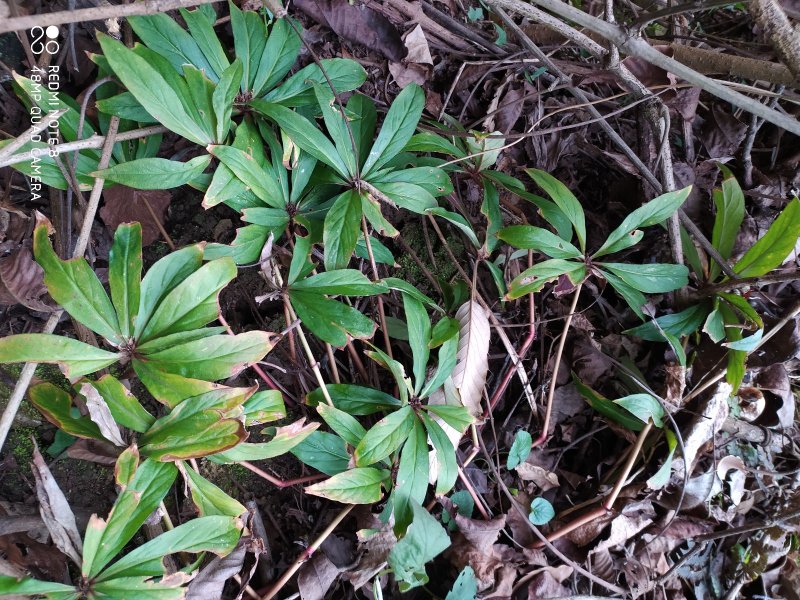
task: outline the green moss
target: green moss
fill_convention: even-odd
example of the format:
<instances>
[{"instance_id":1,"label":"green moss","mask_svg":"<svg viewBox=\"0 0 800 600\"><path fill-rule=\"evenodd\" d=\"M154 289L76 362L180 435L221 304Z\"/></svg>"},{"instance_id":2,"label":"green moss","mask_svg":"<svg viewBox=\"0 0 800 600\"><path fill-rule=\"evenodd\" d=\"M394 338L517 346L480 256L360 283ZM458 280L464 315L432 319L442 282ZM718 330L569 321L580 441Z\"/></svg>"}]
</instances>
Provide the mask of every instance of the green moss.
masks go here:
<instances>
[{"instance_id":1,"label":"green moss","mask_svg":"<svg viewBox=\"0 0 800 600\"><path fill-rule=\"evenodd\" d=\"M434 233L429 237L435 263L431 263L424 233L418 221L411 221L401 228L401 235L405 243L409 246L428 269L433 276L441 280L450 282L457 273L457 268L448 252ZM416 286L423 292L430 295L434 290L432 285L424 273L410 255L406 253L400 253L397 260L399 267L396 276L403 279ZM458 259L465 257L466 251L465 246L459 238L454 236L448 236L446 228L443 232L450 252Z\"/></svg>"},{"instance_id":2,"label":"green moss","mask_svg":"<svg viewBox=\"0 0 800 600\"><path fill-rule=\"evenodd\" d=\"M10 451L14 458L20 471L26 474L30 473L30 464L33 458L34 444L34 439L38 445L41 441L36 429L32 427L14 427L10 433L6 445L6 450Z\"/></svg>"}]
</instances>

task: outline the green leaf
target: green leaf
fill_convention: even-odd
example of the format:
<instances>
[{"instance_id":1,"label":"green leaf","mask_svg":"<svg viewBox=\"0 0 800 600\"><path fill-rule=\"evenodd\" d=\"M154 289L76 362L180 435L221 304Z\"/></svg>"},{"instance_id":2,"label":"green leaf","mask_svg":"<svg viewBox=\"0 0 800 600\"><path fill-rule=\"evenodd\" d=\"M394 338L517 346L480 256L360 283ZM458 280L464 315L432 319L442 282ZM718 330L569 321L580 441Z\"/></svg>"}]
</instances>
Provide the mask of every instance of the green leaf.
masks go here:
<instances>
[{"instance_id":1,"label":"green leaf","mask_svg":"<svg viewBox=\"0 0 800 600\"><path fill-rule=\"evenodd\" d=\"M581 382L573 372L572 377L578 391L586 400L589 405L595 410L616 423L632 431L637 432L642 430L644 426L643 422L629 411L621 407L615 403Z\"/></svg>"},{"instance_id":2,"label":"green leaf","mask_svg":"<svg viewBox=\"0 0 800 600\"><path fill-rule=\"evenodd\" d=\"M499 156L501 150L505 144L505 139L499 131L487 133L479 133L472 130L473 136L465 139L465 144L469 155L478 155L472 157L471 162L474 164L477 171L481 172L495 165ZM497 30L501 32L502 28Z\"/></svg>"},{"instance_id":3,"label":"green leaf","mask_svg":"<svg viewBox=\"0 0 800 600\"><path fill-rule=\"evenodd\" d=\"M569 242L545 229L528 225L518 225L504 228L498 232L497 237L517 248L536 250L552 258L559 259L577 259L582 256L581 252Z\"/></svg>"},{"instance_id":4,"label":"green leaf","mask_svg":"<svg viewBox=\"0 0 800 600\"><path fill-rule=\"evenodd\" d=\"M413 363L414 387L414 393L418 395L425 381L426 369L430 353L429 344L431 337L431 321L422 303L410 296L402 295L408 330L408 340L412 350Z\"/></svg>"},{"instance_id":5,"label":"green leaf","mask_svg":"<svg viewBox=\"0 0 800 600\"><path fill-rule=\"evenodd\" d=\"M183 460L201 457L222 452L235 446L247 438L240 407L253 391L248 388L220 388L195 397L188 398L179 404L166 415L157 420L141 437L139 441L142 453L156 460L167 461Z\"/></svg>"},{"instance_id":6,"label":"green leaf","mask_svg":"<svg viewBox=\"0 0 800 600\"><path fill-rule=\"evenodd\" d=\"M177 469L173 464L147 460L140 465L128 486L118 497L106 522L94 515L90 520L85 534L82 573L84 577L95 577L130 540L167 494L177 474Z\"/></svg>"},{"instance_id":7,"label":"green leaf","mask_svg":"<svg viewBox=\"0 0 800 600\"><path fill-rule=\"evenodd\" d=\"M403 89L395 99L386 115L377 138L374 143L364 165L362 176L366 177L394 158L403 148L411 138L421 117L425 102L425 95L421 87L415 84L410 84Z\"/></svg>"},{"instance_id":8,"label":"green leaf","mask_svg":"<svg viewBox=\"0 0 800 600\"><path fill-rule=\"evenodd\" d=\"M664 410L661 405L651 394L640 393L626 396L612 401L616 404L622 407L634 415L644 423L651 419L654 425L659 428L663 427Z\"/></svg>"},{"instance_id":9,"label":"green leaf","mask_svg":"<svg viewBox=\"0 0 800 600\"><path fill-rule=\"evenodd\" d=\"M54 594L74 594L73 598L78 598L78 590L73 586L52 582L41 581L33 578L27 577L16 578L12 576L0 575L0 596L18 596L22 595L27 596L34 596Z\"/></svg>"},{"instance_id":10,"label":"green leaf","mask_svg":"<svg viewBox=\"0 0 800 600\"><path fill-rule=\"evenodd\" d=\"M237 374L247 367L261 360L273 347L272 334L261 331L252 331L235 335L215 335L177 345L148 355L141 360L134 360L134 368L138 374L137 363L148 362L152 367L188 378L202 379L208 381L222 380Z\"/></svg>"},{"instance_id":11,"label":"green leaf","mask_svg":"<svg viewBox=\"0 0 800 600\"><path fill-rule=\"evenodd\" d=\"M442 317L433 328L428 345L428 347L432 349L437 347L458 334L460 325L458 320L448 317Z\"/></svg>"},{"instance_id":12,"label":"green leaf","mask_svg":"<svg viewBox=\"0 0 800 600\"><path fill-rule=\"evenodd\" d=\"M763 328L764 325L761 317L745 297L732 293L722 292L718 292L717 296L721 301L730 305L747 320L759 328Z\"/></svg>"},{"instance_id":13,"label":"green leaf","mask_svg":"<svg viewBox=\"0 0 800 600\"><path fill-rule=\"evenodd\" d=\"M585 214L579 201L565 185L544 171L537 169L525 169L526 173L544 190L572 224L579 242L579 246L582 252L586 252L586 237Z\"/></svg>"},{"instance_id":14,"label":"green leaf","mask_svg":"<svg viewBox=\"0 0 800 600\"><path fill-rule=\"evenodd\" d=\"M503 225L502 213L500 207L499 195L496 185L489 180L483 180L484 195L484 199L481 206L481 213L487 218L487 225L484 243L483 247L487 255L491 255L498 243L498 233L501 229Z\"/></svg>"},{"instance_id":15,"label":"green leaf","mask_svg":"<svg viewBox=\"0 0 800 600\"><path fill-rule=\"evenodd\" d=\"M684 265L664 264L639 264L617 263L598 263L599 266L615 275L628 285L635 289L645 293L666 293L688 285L688 270Z\"/></svg>"},{"instance_id":16,"label":"green leaf","mask_svg":"<svg viewBox=\"0 0 800 600\"><path fill-rule=\"evenodd\" d=\"M393 494L394 501L395 533L403 534L413 519L412 503L420 504L424 502L428 486L429 472L428 441L426 433L419 419L413 417L413 427L402 449Z\"/></svg>"},{"instance_id":17,"label":"green leaf","mask_svg":"<svg viewBox=\"0 0 800 600\"><path fill-rule=\"evenodd\" d=\"M365 95L356 93L351 96L347 103L346 107L351 129L356 142L359 160L359 166L362 167L365 162L374 138L377 116L374 102Z\"/></svg>"},{"instance_id":18,"label":"green leaf","mask_svg":"<svg viewBox=\"0 0 800 600\"><path fill-rule=\"evenodd\" d=\"M231 125L231 117L234 100L240 88L243 78L243 68L241 60L237 58L222 74L212 96L212 104L216 121L216 132L215 141L218 143L224 143Z\"/></svg>"},{"instance_id":19,"label":"green leaf","mask_svg":"<svg viewBox=\"0 0 800 600\"><path fill-rule=\"evenodd\" d=\"M60 336L45 334L21 334L0 338L0 364L28 362L57 363L68 379L74 381L85 375L109 366L121 359L121 354L109 352L88 344L73 339Z\"/></svg>"},{"instance_id":20,"label":"green leaf","mask_svg":"<svg viewBox=\"0 0 800 600\"><path fill-rule=\"evenodd\" d=\"M528 518L531 523L537 526L541 526L546 524L552 520L555 516L555 512L551 503L547 500L540 497L532 499L530 512Z\"/></svg>"},{"instance_id":21,"label":"green leaf","mask_svg":"<svg viewBox=\"0 0 800 600\"><path fill-rule=\"evenodd\" d=\"M203 477L192 468L184 468L182 472L189 487L193 503L197 507L201 517L218 515L232 517L243 515L248 509L227 494L221 489Z\"/></svg>"},{"instance_id":22,"label":"green leaf","mask_svg":"<svg viewBox=\"0 0 800 600\"><path fill-rule=\"evenodd\" d=\"M139 306L142 269L142 232L140 223L118 225L114 235L114 240L109 255L109 270L108 275L112 301L116 311L122 336L126 338L131 337L133 330L133 323Z\"/></svg>"},{"instance_id":23,"label":"green leaf","mask_svg":"<svg viewBox=\"0 0 800 600\"><path fill-rule=\"evenodd\" d=\"M306 493L319 496L335 501L348 504L372 504L379 501L382 497L381 484L388 476L388 471L374 468L354 468L335 475L329 479L305 488Z\"/></svg>"},{"instance_id":24,"label":"green leaf","mask_svg":"<svg viewBox=\"0 0 800 600\"><path fill-rule=\"evenodd\" d=\"M644 315L642 311L642 306L646 303L646 299L642 293L612 273L608 271L599 270L600 273L614 289L626 302L629 306L640 319L644 320Z\"/></svg>"},{"instance_id":25,"label":"green leaf","mask_svg":"<svg viewBox=\"0 0 800 600\"><path fill-rule=\"evenodd\" d=\"M256 97L273 88L289 71L296 62L302 42L301 38L294 30L288 22L289 16L276 20L271 29L262 53L250 88ZM300 24L296 21L296 25L300 28Z\"/></svg>"},{"instance_id":26,"label":"green leaf","mask_svg":"<svg viewBox=\"0 0 800 600\"><path fill-rule=\"evenodd\" d=\"M347 451L345 443L340 437L331 433L319 431L315 431L309 436L289 451L305 464L326 474L332 476L347 470L350 462L350 456Z\"/></svg>"},{"instance_id":27,"label":"green leaf","mask_svg":"<svg viewBox=\"0 0 800 600\"><path fill-rule=\"evenodd\" d=\"M308 120L287 108L283 106L259 100L255 100L250 103L258 112L275 121L296 145L332 168L342 177L346 179L350 176L346 165L331 141Z\"/></svg>"},{"instance_id":28,"label":"green leaf","mask_svg":"<svg viewBox=\"0 0 800 600\"><path fill-rule=\"evenodd\" d=\"M654 225L662 222L668 218L685 202L691 191L691 186L679 190L666 193L645 204L628 215L623 221L610 235L598 251L593 254L594 258L620 251L632 246L641 240L642 235L638 228Z\"/></svg>"},{"instance_id":29,"label":"green leaf","mask_svg":"<svg viewBox=\"0 0 800 600\"><path fill-rule=\"evenodd\" d=\"M428 583L428 577L425 571L425 564L432 560L450 546L450 540L445 530L438 521L417 503L412 502L413 520L407 531L406 535L393 546L388 557L388 563L399 583L401 592Z\"/></svg>"},{"instance_id":30,"label":"green leaf","mask_svg":"<svg viewBox=\"0 0 800 600\"><path fill-rule=\"evenodd\" d=\"M215 515L199 517L165 532L128 553L120 560L103 571L97 581L105 581L128 577L148 577L165 575L163 560L165 556L182 552L196 553L209 552L222 556L227 554L233 550L241 536L243 523L237 517Z\"/></svg>"},{"instance_id":31,"label":"green leaf","mask_svg":"<svg viewBox=\"0 0 800 600\"><path fill-rule=\"evenodd\" d=\"M664 462L657 472L647 480L646 483L649 489L656 490L663 488L670 480L672 461L677 444L677 439L674 433L668 429L664 430L666 436L668 447L668 453Z\"/></svg>"},{"instance_id":32,"label":"green leaf","mask_svg":"<svg viewBox=\"0 0 800 600\"><path fill-rule=\"evenodd\" d=\"M140 343L174 333L197 329L218 318L219 314L218 294L228 283L236 277L237 271L234 261L227 256L217 260L209 262L190 275L167 294L156 309L140 336Z\"/></svg>"},{"instance_id":33,"label":"green leaf","mask_svg":"<svg viewBox=\"0 0 800 600\"><path fill-rule=\"evenodd\" d=\"M408 396L413 390L410 379L406 375L404 365L390 357L384 352L378 348L373 346L374 350L366 352L366 355L390 371L398 387L399 394L403 405L408 404Z\"/></svg>"},{"instance_id":34,"label":"green leaf","mask_svg":"<svg viewBox=\"0 0 800 600\"><path fill-rule=\"evenodd\" d=\"M203 125L197 122L184 106L190 100L182 95L182 90L173 88L159 71L151 66L148 61L107 35L100 33L98 39L106 59L116 75L140 103L156 120L169 129L195 143L205 146L214 141Z\"/></svg>"},{"instance_id":35,"label":"green leaf","mask_svg":"<svg viewBox=\"0 0 800 600\"><path fill-rule=\"evenodd\" d=\"M369 242L372 250L372 254L377 264L384 264L393 267L398 267L395 258L391 251L379 240L373 236L369 236ZM355 255L359 258L366 260L370 258L368 248L362 233L357 242L355 250ZM370 202L362 194L362 211L364 206L364 202ZM372 222L365 210L365 215L368 221Z\"/></svg>"},{"instance_id":36,"label":"green leaf","mask_svg":"<svg viewBox=\"0 0 800 600\"><path fill-rule=\"evenodd\" d=\"M381 280L392 290L399 291L406 295L412 296L413 297L427 306L441 313L444 312L433 300L418 290L416 287L402 279L392 277L388 277Z\"/></svg>"},{"instance_id":37,"label":"green leaf","mask_svg":"<svg viewBox=\"0 0 800 600\"><path fill-rule=\"evenodd\" d=\"M281 391L276 390L262 390L254 394L244 403L243 408L245 415L245 424L248 426L262 424L280 419L286 417L286 410Z\"/></svg>"},{"instance_id":38,"label":"green leaf","mask_svg":"<svg viewBox=\"0 0 800 600\"><path fill-rule=\"evenodd\" d=\"M734 272L740 277L758 277L768 273L782 264L785 259L794 249L800 234L800 200L794 198L773 222L763 237L756 242L733 267Z\"/></svg>"},{"instance_id":39,"label":"green leaf","mask_svg":"<svg viewBox=\"0 0 800 600\"><path fill-rule=\"evenodd\" d=\"M353 144L355 140L351 140L345 119L329 87L325 84L314 83L314 90L328 133L333 140L338 153L346 165L349 176L354 177L357 173L355 150Z\"/></svg>"},{"instance_id":40,"label":"green leaf","mask_svg":"<svg viewBox=\"0 0 800 600\"><path fill-rule=\"evenodd\" d=\"M326 404L318 404L317 411L330 428L349 444L355 448L366 434L366 429L351 415L333 406Z\"/></svg>"},{"instance_id":41,"label":"green leaf","mask_svg":"<svg viewBox=\"0 0 800 600\"><path fill-rule=\"evenodd\" d=\"M705 332L714 343L720 343L725 337L725 325L721 310L716 308L708 313L703 328L703 332Z\"/></svg>"},{"instance_id":42,"label":"green leaf","mask_svg":"<svg viewBox=\"0 0 800 600\"><path fill-rule=\"evenodd\" d=\"M134 597L138 600L181 600L185 598L186 590L183 586L182 580L177 578L156 581L140 577L123 577L93 584L92 591L94 596L100 598L125 598Z\"/></svg>"},{"instance_id":43,"label":"green leaf","mask_svg":"<svg viewBox=\"0 0 800 600\"><path fill-rule=\"evenodd\" d=\"M712 244L726 260L731 257L734 245L745 214L745 206L744 195L741 188L736 180L728 170L723 167L725 176L720 189L714 189L712 195L716 211L712 237ZM709 266L709 280L714 282L721 272L720 266L714 261Z\"/></svg>"},{"instance_id":44,"label":"green leaf","mask_svg":"<svg viewBox=\"0 0 800 600\"><path fill-rule=\"evenodd\" d=\"M530 293L536 292L542 289L544 285L557 279L562 275L566 275L574 285L580 282L586 277L586 268L584 264L563 259L550 259L541 262L525 270L510 283L506 297L510 300L516 299Z\"/></svg>"},{"instance_id":45,"label":"green leaf","mask_svg":"<svg viewBox=\"0 0 800 600\"><path fill-rule=\"evenodd\" d=\"M388 292L388 286L381 282L373 282L359 271L354 269L340 269L320 273L294 283L291 287L294 290L313 292L318 294L356 296L370 296Z\"/></svg>"},{"instance_id":46,"label":"green leaf","mask_svg":"<svg viewBox=\"0 0 800 600\"><path fill-rule=\"evenodd\" d=\"M457 355L459 343L459 336L454 336L443 342L438 353L438 362L436 370L431 378L428 380L419 394L419 398L425 398L438 389L452 373L457 361Z\"/></svg>"},{"instance_id":47,"label":"green leaf","mask_svg":"<svg viewBox=\"0 0 800 600\"><path fill-rule=\"evenodd\" d=\"M404 182L375 183L375 187L398 206L417 214L426 214L426 211L437 209L437 202L433 195L427 190L421 186L415 184Z\"/></svg>"},{"instance_id":48,"label":"green leaf","mask_svg":"<svg viewBox=\"0 0 800 600\"><path fill-rule=\"evenodd\" d=\"M262 17L254 11L242 11L230 1L229 5L232 31L233 32L235 55L243 62L243 70L242 91L254 91L254 84L267 41L267 31Z\"/></svg>"},{"instance_id":49,"label":"green leaf","mask_svg":"<svg viewBox=\"0 0 800 600\"><path fill-rule=\"evenodd\" d=\"M203 250L201 245L192 245L171 253L157 261L146 273L141 284L139 308L134 323L134 337L139 338L144 328L148 323L155 309L168 293L201 267L203 256Z\"/></svg>"},{"instance_id":50,"label":"green leaf","mask_svg":"<svg viewBox=\"0 0 800 600\"><path fill-rule=\"evenodd\" d=\"M516 432L515 437L509 452L507 459L507 468L510 470L525 462L529 456L532 446L532 438L529 432L521 429Z\"/></svg>"},{"instance_id":51,"label":"green leaf","mask_svg":"<svg viewBox=\"0 0 800 600\"><path fill-rule=\"evenodd\" d=\"M213 69L213 73L206 73L214 80L218 79L223 73L230 63L214 30L214 23L213 12L209 19L208 13L201 8L191 11L181 8L181 15L186 23L193 39Z\"/></svg>"},{"instance_id":52,"label":"green leaf","mask_svg":"<svg viewBox=\"0 0 800 600\"><path fill-rule=\"evenodd\" d=\"M473 245L476 248L480 248L481 246L471 226L467 220L459 214L458 214L439 207L426 210L426 213L441 217L448 221L462 231Z\"/></svg>"},{"instance_id":53,"label":"green leaf","mask_svg":"<svg viewBox=\"0 0 800 600\"><path fill-rule=\"evenodd\" d=\"M464 151L459 148L449 140L433 132L423 131L412 136L403 149L409 152L427 152L443 154L459 158L463 158L465 155Z\"/></svg>"},{"instance_id":54,"label":"green leaf","mask_svg":"<svg viewBox=\"0 0 800 600\"><path fill-rule=\"evenodd\" d=\"M159 402L170 408L177 406L186 398L196 396L215 389L217 385L213 383L196 379L189 379L173 373L169 373L149 362L133 358L132 365L136 374L151 395Z\"/></svg>"},{"instance_id":55,"label":"green leaf","mask_svg":"<svg viewBox=\"0 0 800 600\"><path fill-rule=\"evenodd\" d=\"M624 331L625 335L632 335L648 341L664 341L663 333L669 334L678 337L686 336L696 331L702 324L708 313L708 305L703 303L694 305L679 312L661 316L640 326Z\"/></svg>"},{"instance_id":56,"label":"green leaf","mask_svg":"<svg viewBox=\"0 0 800 600\"><path fill-rule=\"evenodd\" d=\"M141 344L137 348L137 354L143 356L169 348L175 345L205 338L225 332L225 328L221 326L214 326L173 333L163 336Z\"/></svg>"},{"instance_id":57,"label":"green leaf","mask_svg":"<svg viewBox=\"0 0 800 600\"><path fill-rule=\"evenodd\" d=\"M397 408L401 406L400 400L382 391L372 388L349 384L328 384L326 388L336 408L355 416L365 416ZM306 402L312 406L320 405L325 402L321 389L318 388L307 395Z\"/></svg>"},{"instance_id":58,"label":"green leaf","mask_svg":"<svg viewBox=\"0 0 800 600\"><path fill-rule=\"evenodd\" d=\"M179 74L184 64L189 64L208 73L217 73L207 59L194 37L181 28L172 18L165 14L155 14L147 16L132 16L128 20L132 28L139 38L151 49L157 52L169 61Z\"/></svg>"},{"instance_id":59,"label":"green leaf","mask_svg":"<svg viewBox=\"0 0 800 600\"><path fill-rule=\"evenodd\" d=\"M279 103L285 106L293 106L316 105L316 99L312 90L313 83L327 84L329 80L338 93L350 91L359 87L366 80L366 71L356 60L335 58L320 60L321 66L325 71L325 75L317 64L311 64L298 71L277 88L266 94L262 100L274 103Z\"/></svg>"},{"instance_id":60,"label":"green leaf","mask_svg":"<svg viewBox=\"0 0 800 600\"><path fill-rule=\"evenodd\" d=\"M280 218L278 212L268 214L273 215L278 218L273 222L277 225L281 216L288 221L284 207L283 195L278 183L273 174L258 164L252 155L232 146L208 146L208 151L217 158L263 202L274 209L280 209ZM248 221L268 226L262 222L252 220Z\"/></svg>"},{"instance_id":61,"label":"green leaf","mask_svg":"<svg viewBox=\"0 0 800 600\"><path fill-rule=\"evenodd\" d=\"M264 443L242 443L231 449L208 457L212 462L221 463L235 463L245 461L263 460L282 455L299 445L317 430L319 423L304 423L306 419L302 418L289 425L276 428L275 436L269 441Z\"/></svg>"},{"instance_id":62,"label":"green leaf","mask_svg":"<svg viewBox=\"0 0 800 600\"><path fill-rule=\"evenodd\" d=\"M454 188L448 173L442 169L431 167L415 167L398 170L387 170L373 176L370 180L375 186L396 183L403 183L423 188L430 195L436 197L452 193Z\"/></svg>"},{"instance_id":63,"label":"green leaf","mask_svg":"<svg viewBox=\"0 0 800 600\"><path fill-rule=\"evenodd\" d=\"M758 329L753 335L737 340L724 343L721 345L731 350L746 352L748 353L753 351L759 344L763 336L763 329Z\"/></svg>"},{"instance_id":64,"label":"green leaf","mask_svg":"<svg viewBox=\"0 0 800 600\"><path fill-rule=\"evenodd\" d=\"M41 383L30 388L28 396L31 402L45 417L51 423L61 430L73 436L100 440L104 439L97 425L87 416L82 416L78 413L73 417L73 407L70 395L62 389L50 383Z\"/></svg>"},{"instance_id":65,"label":"green leaf","mask_svg":"<svg viewBox=\"0 0 800 600\"><path fill-rule=\"evenodd\" d=\"M93 386L103 398L108 406L115 420L118 424L143 434L156 420L141 404L131 392L117 379L110 375L105 375L96 381L85 380L86 384Z\"/></svg>"},{"instance_id":66,"label":"green leaf","mask_svg":"<svg viewBox=\"0 0 800 600\"><path fill-rule=\"evenodd\" d=\"M173 188L186 184L201 175L210 162L210 156L205 155L196 157L184 163L179 161L160 158L144 158L125 162L106 169L90 173L94 177L98 177L119 184L138 189L149 190L157 190Z\"/></svg>"},{"instance_id":67,"label":"green leaf","mask_svg":"<svg viewBox=\"0 0 800 600\"><path fill-rule=\"evenodd\" d=\"M383 418L368 431L356 448L354 454L356 465L360 467L372 465L386 458L396 450L406 441L414 426L416 420L412 407L407 405Z\"/></svg>"},{"instance_id":68,"label":"green leaf","mask_svg":"<svg viewBox=\"0 0 800 600\"><path fill-rule=\"evenodd\" d=\"M325 217L323 233L324 257L325 267L327 271L345 268L354 252L359 235L362 215L360 196L356 190L348 190L337 197Z\"/></svg>"},{"instance_id":69,"label":"green leaf","mask_svg":"<svg viewBox=\"0 0 800 600\"><path fill-rule=\"evenodd\" d=\"M438 423L422 411L419 415L425 425L432 444L435 451L438 467L438 474L436 482L436 495L443 495L449 492L455 484L458 474L458 465L456 459L456 452L453 444L443 429Z\"/></svg>"},{"instance_id":70,"label":"green leaf","mask_svg":"<svg viewBox=\"0 0 800 600\"><path fill-rule=\"evenodd\" d=\"M474 571L471 566L466 566L461 572L455 582L452 589L448 593L444 600L476 600L477 596L477 581ZM474 21L473 15L474 7L469 10L470 20ZM483 15L481 7L476 9L481 12L477 19L482 19Z\"/></svg>"},{"instance_id":71,"label":"green leaf","mask_svg":"<svg viewBox=\"0 0 800 600\"><path fill-rule=\"evenodd\" d=\"M77 258L65 261L58 257L51 246L46 225L38 224L34 230L33 249L36 260L45 271L44 282L51 296L72 316L87 327L116 345L121 343L120 328L114 308L97 276L84 258Z\"/></svg>"},{"instance_id":72,"label":"green leaf","mask_svg":"<svg viewBox=\"0 0 800 600\"><path fill-rule=\"evenodd\" d=\"M357 310L338 301L332 300L313 292L290 290L289 295L292 305L298 316L306 327L319 338L337 347L343 347L347 342L348 335L358 339L367 339L373 336L376 326L374 322Z\"/></svg>"},{"instance_id":73,"label":"green leaf","mask_svg":"<svg viewBox=\"0 0 800 600\"><path fill-rule=\"evenodd\" d=\"M436 405L430 404L425 408L430 412L441 418L444 422L462 434L474 422L474 418L470 414L467 408L463 406L445 405Z\"/></svg>"}]
</instances>

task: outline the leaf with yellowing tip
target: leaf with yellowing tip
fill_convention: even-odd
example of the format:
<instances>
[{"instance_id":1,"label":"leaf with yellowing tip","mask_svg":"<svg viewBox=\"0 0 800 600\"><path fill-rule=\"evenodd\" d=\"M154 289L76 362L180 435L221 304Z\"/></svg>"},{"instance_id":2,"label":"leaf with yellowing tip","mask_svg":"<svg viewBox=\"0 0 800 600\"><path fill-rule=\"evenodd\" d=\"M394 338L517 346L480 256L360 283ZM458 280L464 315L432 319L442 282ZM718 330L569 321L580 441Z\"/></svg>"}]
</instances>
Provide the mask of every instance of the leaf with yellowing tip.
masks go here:
<instances>
[{"instance_id":1,"label":"leaf with yellowing tip","mask_svg":"<svg viewBox=\"0 0 800 600\"><path fill-rule=\"evenodd\" d=\"M363 468L354 468L338 474L322 482L307 487L305 491L310 494L323 497L335 501L350 504L372 504L381 500L382 494L381 485L389 476L388 471L369 467Z\"/></svg>"}]
</instances>

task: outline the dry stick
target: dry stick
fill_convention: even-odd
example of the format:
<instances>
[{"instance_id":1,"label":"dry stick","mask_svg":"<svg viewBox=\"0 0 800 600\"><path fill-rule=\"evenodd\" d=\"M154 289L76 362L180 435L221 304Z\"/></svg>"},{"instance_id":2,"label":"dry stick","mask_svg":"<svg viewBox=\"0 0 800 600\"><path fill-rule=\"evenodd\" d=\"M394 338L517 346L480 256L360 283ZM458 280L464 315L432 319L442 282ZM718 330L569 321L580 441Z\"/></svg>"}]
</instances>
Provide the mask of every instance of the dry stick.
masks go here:
<instances>
[{"instance_id":1,"label":"dry stick","mask_svg":"<svg viewBox=\"0 0 800 600\"><path fill-rule=\"evenodd\" d=\"M800 270L796 269L788 272L781 272L769 273L762 276L737 279L703 287L694 295L697 297L706 297L711 296L719 292L741 289L747 287L754 287L773 283L792 282L800 279Z\"/></svg>"},{"instance_id":2,"label":"dry stick","mask_svg":"<svg viewBox=\"0 0 800 600\"><path fill-rule=\"evenodd\" d=\"M14 419L24 396L33 377L37 363L28 361L23 367L18 381L9 399L5 410L0 421L0 449L2 449ZM100 178L95 178L81 230L72 258L83 257L90 237L91 229L98 207L103 188L104 180ZM119 117L112 117L110 121L98 168L103 169L108 166L112 152L119 122ZM64 309L60 309L51 315L45 325L42 333L52 334Z\"/></svg>"},{"instance_id":3,"label":"dry stick","mask_svg":"<svg viewBox=\"0 0 800 600\"><path fill-rule=\"evenodd\" d=\"M0 33L27 30L37 26L44 27L51 25L57 25L121 17L156 14L180 8L188 8L200 5L218 2L223 0L143 0L132 4L122 5L111 5L75 10L71 10L11 18L0 22Z\"/></svg>"},{"instance_id":4,"label":"dry stick","mask_svg":"<svg viewBox=\"0 0 800 600\"><path fill-rule=\"evenodd\" d=\"M576 286L572 302L563 329L556 352L547 399L546 406L545 415L542 426L542 431L533 443L532 447L536 447L544 443L547 439L553 401L557 380L558 373L568 332L576 309L583 282Z\"/></svg>"},{"instance_id":5,"label":"dry stick","mask_svg":"<svg viewBox=\"0 0 800 600\"><path fill-rule=\"evenodd\" d=\"M627 54L640 58L651 64L661 68L737 107L754 114L787 131L800 135L800 122L791 116L769 108L751 98L727 88L722 83L698 73L673 59L666 56L640 38L631 36L629 32L622 28L606 22L558 0L531 0L532 2L584 27L610 41ZM488 0L488 4L500 6L531 18L537 19L531 10L531 6L519 0Z\"/></svg>"},{"instance_id":6,"label":"dry stick","mask_svg":"<svg viewBox=\"0 0 800 600\"><path fill-rule=\"evenodd\" d=\"M32 126L26 131L9 143L0 149L0 162L9 157L17 150L27 143L31 141L31 138L37 135L47 128L52 121L57 120L66 113L68 109L66 108L50 112L42 118L40 122Z\"/></svg>"},{"instance_id":7,"label":"dry stick","mask_svg":"<svg viewBox=\"0 0 800 600\"><path fill-rule=\"evenodd\" d=\"M650 170L597 109L582 90L574 86L568 86L568 91L586 108L612 141L631 162L658 194L663 191L661 184ZM569 77L540 49L535 45L527 34L507 15L503 9L495 5L494 0L486 0L496 13L514 33L524 46L554 74L564 81L569 81ZM680 208L678 213L681 223L687 230L700 244L709 256L719 264L724 273L735 279L735 275L727 262L699 229Z\"/></svg>"},{"instance_id":8,"label":"dry stick","mask_svg":"<svg viewBox=\"0 0 800 600\"><path fill-rule=\"evenodd\" d=\"M53 147L54 157L68 152L89 149L103 148L107 136L93 135L87 138L73 142L59 144ZM120 133L116 136L115 141L120 142L139 138L160 133L164 133L169 130L160 125L147 127ZM0 167L11 166L11 165L29 161L35 156L30 152L21 153L0 160Z\"/></svg>"},{"instance_id":9,"label":"dry stick","mask_svg":"<svg viewBox=\"0 0 800 600\"><path fill-rule=\"evenodd\" d=\"M344 507L328 526L325 529L297 558L294 562L267 593L260 600L272 600L291 578L322 544L334 530L347 516L354 507L354 505L349 505Z\"/></svg>"}]
</instances>

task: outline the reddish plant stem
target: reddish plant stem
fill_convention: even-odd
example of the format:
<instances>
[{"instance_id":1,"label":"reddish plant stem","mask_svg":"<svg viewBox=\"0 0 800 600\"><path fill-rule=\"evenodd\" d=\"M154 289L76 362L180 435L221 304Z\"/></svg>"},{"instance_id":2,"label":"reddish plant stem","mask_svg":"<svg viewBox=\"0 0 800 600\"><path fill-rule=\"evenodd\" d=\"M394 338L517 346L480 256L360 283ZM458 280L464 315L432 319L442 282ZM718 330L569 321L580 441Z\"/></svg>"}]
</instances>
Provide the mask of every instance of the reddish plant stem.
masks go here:
<instances>
[{"instance_id":1,"label":"reddish plant stem","mask_svg":"<svg viewBox=\"0 0 800 600\"><path fill-rule=\"evenodd\" d=\"M271 475L258 467L247 461L240 461L239 464L250 470L266 480L280 488L284 488L299 484L303 484L320 480L326 477L324 474L316 474L288 480L283 480L272 475Z\"/></svg>"}]
</instances>

